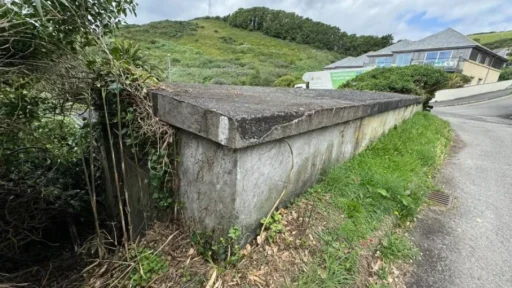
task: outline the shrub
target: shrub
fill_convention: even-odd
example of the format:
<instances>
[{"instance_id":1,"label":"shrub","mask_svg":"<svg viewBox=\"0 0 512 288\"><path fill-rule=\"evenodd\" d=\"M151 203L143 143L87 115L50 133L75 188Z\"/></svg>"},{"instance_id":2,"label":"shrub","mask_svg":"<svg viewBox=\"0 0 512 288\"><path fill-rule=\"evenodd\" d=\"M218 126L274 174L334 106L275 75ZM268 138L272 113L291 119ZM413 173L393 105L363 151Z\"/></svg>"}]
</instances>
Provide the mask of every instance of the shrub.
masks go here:
<instances>
[{"instance_id":1,"label":"shrub","mask_svg":"<svg viewBox=\"0 0 512 288\"><path fill-rule=\"evenodd\" d=\"M449 81L449 74L441 70L431 66L423 65L410 65L412 66L383 68L377 68L359 75L343 84L338 88L349 88L359 90L377 91L386 92L391 92L416 95L424 97L424 108L428 105L429 101L434 97L436 91L446 88Z\"/></svg>"},{"instance_id":2,"label":"shrub","mask_svg":"<svg viewBox=\"0 0 512 288\"><path fill-rule=\"evenodd\" d=\"M469 83L470 83L472 79L468 76L460 73L451 73L453 74L449 74L449 78L446 89L447 88L451 89L454 88L459 88L463 87Z\"/></svg>"},{"instance_id":3,"label":"shrub","mask_svg":"<svg viewBox=\"0 0 512 288\"><path fill-rule=\"evenodd\" d=\"M224 43L230 45L236 44L236 40L229 36L223 36L219 37L219 40Z\"/></svg>"},{"instance_id":4,"label":"shrub","mask_svg":"<svg viewBox=\"0 0 512 288\"><path fill-rule=\"evenodd\" d=\"M499 81L501 81L512 80L512 68L506 68L502 70L500 75L499 77Z\"/></svg>"},{"instance_id":5,"label":"shrub","mask_svg":"<svg viewBox=\"0 0 512 288\"><path fill-rule=\"evenodd\" d=\"M273 86L276 87L293 87L297 84L302 82L302 80L290 75L286 75L279 78L274 82Z\"/></svg>"}]
</instances>

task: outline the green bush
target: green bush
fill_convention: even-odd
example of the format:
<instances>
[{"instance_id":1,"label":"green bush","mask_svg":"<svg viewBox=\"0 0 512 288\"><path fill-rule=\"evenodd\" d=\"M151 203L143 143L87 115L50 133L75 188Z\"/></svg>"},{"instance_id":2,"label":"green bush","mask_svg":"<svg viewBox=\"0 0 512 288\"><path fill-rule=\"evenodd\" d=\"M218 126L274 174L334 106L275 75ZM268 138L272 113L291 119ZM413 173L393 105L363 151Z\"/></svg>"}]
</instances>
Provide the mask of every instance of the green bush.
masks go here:
<instances>
[{"instance_id":1,"label":"green bush","mask_svg":"<svg viewBox=\"0 0 512 288\"><path fill-rule=\"evenodd\" d=\"M499 77L499 81L501 81L512 80L512 68L506 68L502 70L500 75Z\"/></svg>"},{"instance_id":2,"label":"green bush","mask_svg":"<svg viewBox=\"0 0 512 288\"><path fill-rule=\"evenodd\" d=\"M449 79L446 88L451 89L455 88L459 88L463 87L472 81L471 77L460 73L451 73L453 74L449 74Z\"/></svg>"},{"instance_id":3,"label":"green bush","mask_svg":"<svg viewBox=\"0 0 512 288\"><path fill-rule=\"evenodd\" d=\"M302 80L290 75L286 75L279 78L274 82L273 86L276 87L293 87L297 84L303 82Z\"/></svg>"},{"instance_id":4,"label":"green bush","mask_svg":"<svg viewBox=\"0 0 512 288\"><path fill-rule=\"evenodd\" d=\"M449 82L449 74L435 67L424 65L410 65L412 66L383 68L376 68L360 75L350 80L338 88L347 88L359 90L390 92L416 95L424 97L424 106L427 106L429 102L434 96L436 91L446 88Z\"/></svg>"}]
</instances>

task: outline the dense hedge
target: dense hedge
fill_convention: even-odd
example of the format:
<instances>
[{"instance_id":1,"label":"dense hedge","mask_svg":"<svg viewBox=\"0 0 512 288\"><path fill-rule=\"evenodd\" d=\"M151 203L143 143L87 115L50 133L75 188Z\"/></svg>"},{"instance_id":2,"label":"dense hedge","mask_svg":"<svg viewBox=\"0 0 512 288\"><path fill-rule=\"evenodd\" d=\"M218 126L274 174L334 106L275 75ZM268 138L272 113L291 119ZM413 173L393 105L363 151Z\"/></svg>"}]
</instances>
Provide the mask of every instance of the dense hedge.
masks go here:
<instances>
[{"instance_id":1,"label":"dense hedge","mask_svg":"<svg viewBox=\"0 0 512 288\"><path fill-rule=\"evenodd\" d=\"M512 68L506 68L502 70L500 75L499 77L499 81L501 81L512 80Z\"/></svg>"},{"instance_id":2,"label":"dense hedge","mask_svg":"<svg viewBox=\"0 0 512 288\"><path fill-rule=\"evenodd\" d=\"M375 36L357 36L353 34L350 35L336 27L320 22L314 21L309 18L305 18L294 13L262 7L256 7L247 9L239 9L227 18L227 22L234 27L254 31L261 31L265 35L302 44L311 45L317 48L333 51L350 56L358 56L365 53L378 50L392 44L393 40L393 36L389 34L381 37Z\"/></svg>"},{"instance_id":3,"label":"dense hedge","mask_svg":"<svg viewBox=\"0 0 512 288\"><path fill-rule=\"evenodd\" d=\"M412 66L383 68L376 68L365 73L361 74L342 85L338 88L349 88L359 90L390 92L423 96L425 98L424 105L427 105L430 100L434 97L436 91L443 89L448 87L450 79L449 74L435 67L424 65L410 65Z\"/></svg>"}]
</instances>

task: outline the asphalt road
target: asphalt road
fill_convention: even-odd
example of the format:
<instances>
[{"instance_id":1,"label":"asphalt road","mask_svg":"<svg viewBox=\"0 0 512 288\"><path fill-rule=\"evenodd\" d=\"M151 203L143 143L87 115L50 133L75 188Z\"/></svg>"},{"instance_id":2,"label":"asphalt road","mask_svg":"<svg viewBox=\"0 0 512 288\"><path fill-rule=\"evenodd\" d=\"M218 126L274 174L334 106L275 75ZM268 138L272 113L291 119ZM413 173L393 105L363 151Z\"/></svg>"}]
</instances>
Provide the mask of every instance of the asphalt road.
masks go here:
<instances>
[{"instance_id":1,"label":"asphalt road","mask_svg":"<svg viewBox=\"0 0 512 288\"><path fill-rule=\"evenodd\" d=\"M466 288L477 287L512 287L512 95L502 98L474 104L446 107L436 107L432 112L449 121L457 134L453 153L443 166L437 180L439 185L448 193L455 197L454 208L448 209L430 208L423 212L412 232L413 239L423 253L421 259L417 261L414 273L408 282L407 287L462 287Z\"/></svg>"}]
</instances>

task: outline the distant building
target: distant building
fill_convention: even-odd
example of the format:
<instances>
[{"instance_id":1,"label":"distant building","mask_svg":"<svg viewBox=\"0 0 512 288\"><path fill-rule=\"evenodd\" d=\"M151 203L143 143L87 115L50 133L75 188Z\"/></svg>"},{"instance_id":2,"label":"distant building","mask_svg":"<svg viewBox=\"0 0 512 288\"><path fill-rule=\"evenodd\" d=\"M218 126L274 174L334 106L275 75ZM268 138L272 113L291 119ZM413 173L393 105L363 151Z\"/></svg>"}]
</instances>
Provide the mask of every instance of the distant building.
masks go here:
<instances>
[{"instance_id":1,"label":"distant building","mask_svg":"<svg viewBox=\"0 0 512 288\"><path fill-rule=\"evenodd\" d=\"M495 53L503 57L507 58L510 54L510 48L499 48L501 49L497 49L491 50Z\"/></svg>"},{"instance_id":2,"label":"distant building","mask_svg":"<svg viewBox=\"0 0 512 288\"><path fill-rule=\"evenodd\" d=\"M497 82L500 74L500 69L504 67L508 61L507 57L508 51L494 51L487 48L472 40L453 29L450 28L417 41L403 40L377 51L367 53L358 57L348 57L327 66L323 69L328 70L336 69L337 70L368 67L383 67L417 65L431 65L443 69L448 72L458 72L469 76L473 79L470 85L474 85Z\"/></svg>"}]
</instances>

